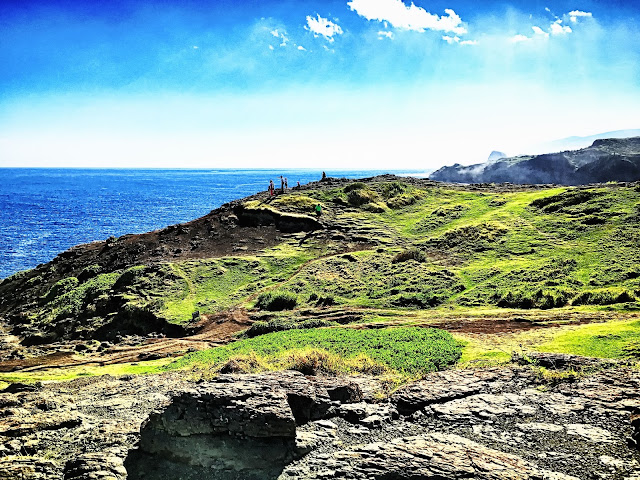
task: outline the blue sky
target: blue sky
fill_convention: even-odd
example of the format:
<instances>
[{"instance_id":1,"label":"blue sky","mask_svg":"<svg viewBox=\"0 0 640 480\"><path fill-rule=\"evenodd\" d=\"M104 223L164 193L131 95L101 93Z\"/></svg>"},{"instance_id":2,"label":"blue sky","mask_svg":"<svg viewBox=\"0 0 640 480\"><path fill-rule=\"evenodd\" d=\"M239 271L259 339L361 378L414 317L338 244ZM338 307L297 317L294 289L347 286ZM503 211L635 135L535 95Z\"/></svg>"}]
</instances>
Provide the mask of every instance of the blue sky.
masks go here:
<instances>
[{"instance_id":1,"label":"blue sky","mask_svg":"<svg viewBox=\"0 0 640 480\"><path fill-rule=\"evenodd\" d=\"M177 167L280 167L429 169L457 162L465 164L483 161L494 148L512 154L525 153L544 141L640 126L640 6L620 1L445 1L351 0L326 2L274 1L179 1L41 2L3 1L0 12L0 166Z\"/></svg>"}]
</instances>

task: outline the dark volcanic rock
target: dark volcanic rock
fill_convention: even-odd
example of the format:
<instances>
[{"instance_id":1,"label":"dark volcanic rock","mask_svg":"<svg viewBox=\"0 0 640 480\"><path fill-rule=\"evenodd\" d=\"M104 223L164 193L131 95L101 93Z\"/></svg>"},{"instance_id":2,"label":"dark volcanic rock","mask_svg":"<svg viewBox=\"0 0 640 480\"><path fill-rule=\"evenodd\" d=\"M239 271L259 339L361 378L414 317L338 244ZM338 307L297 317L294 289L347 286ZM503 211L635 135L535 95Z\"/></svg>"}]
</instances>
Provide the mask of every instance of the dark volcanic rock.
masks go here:
<instances>
[{"instance_id":1,"label":"dark volcanic rock","mask_svg":"<svg viewBox=\"0 0 640 480\"><path fill-rule=\"evenodd\" d=\"M517 385L518 376L522 376L525 384L533 383L533 376L528 370L492 369L475 371L471 370L436 372L424 380L416 382L397 391L391 398L392 402L396 404L399 412L404 415L409 415L429 405L467 397L471 395L504 389L508 385Z\"/></svg>"},{"instance_id":2,"label":"dark volcanic rock","mask_svg":"<svg viewBox=\"0 0 640 480\"><path fill-rule=\"evenodd\" d=\"M512 356L512 361L523 365L530 363L543 367L555 370L572 369L580 370L600 368L608 366L610 367L619 363L615 361L589 357L556 353L529 352L525 357L516 354Z\"/></svg>"},{"instance_id":3,"label":"dark volcanic rock","mask_svg":"<svg viewBox=\"0 0 640 480\"><path fill-rule=\"evenodd\" d=\"M465 438L455 435L434 433L417 436L397 438L388 443L378 442L355 446L349 449L338 451L322 459L305 471L294 468L285 470L281 478L348 479L392 479L451 480L472 478L480 480L537 479L576 480L576 478L554 472L544 471L516 456L488 448Z\"/></svg>"},{"instance_id":4,"label":"dark volcanic rock","mask_svg":"<svg viewBox=\"0 0 640 480\"><path fill-rule=\"evenodd\" d=\"M255 375L222 375L207 382L191 383L178 373L141 377L98 377L44 385L37 390L0 393L0 479L115 480L151 478L158 480L217 478L222 480L279 479L419 479L623 479L631 480L640 470L640 452L636 447L639 435L640 372L628 369L611 369L567 383L541 385L534 369L521 367L481 370L456 370L431 374L420 381L402 388L386 401L374 393L382 388L374 379L363 376L349 378L307 377L294 371Z\"/></svg>"}]
</instances>

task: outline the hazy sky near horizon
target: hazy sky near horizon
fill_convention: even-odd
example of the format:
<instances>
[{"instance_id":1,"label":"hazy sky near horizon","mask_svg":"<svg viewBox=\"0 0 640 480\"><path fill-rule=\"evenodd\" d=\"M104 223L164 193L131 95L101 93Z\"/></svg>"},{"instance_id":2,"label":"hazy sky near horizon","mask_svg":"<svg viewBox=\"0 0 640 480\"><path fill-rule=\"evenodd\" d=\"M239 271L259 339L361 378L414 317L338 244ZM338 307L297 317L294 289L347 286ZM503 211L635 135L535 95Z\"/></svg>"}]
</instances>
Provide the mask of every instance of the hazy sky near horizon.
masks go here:
<instances>
[{"instance_id":1,"label":"hazy sky near horizon","mask_svg":"<svg viewBox=\"0 0 640 480\"><path fill-rule=\"evenodd\" d=\"M635 2L590 0L510 1L441 0L241 1L18 1L4 0L0 6L0 166L270 168L431 169L456 162L466 164L484 161L493 149L512 154L525 153L535 144L574 135L584 136L613 130L640 128L640 5Z\"/></svg>"}]
</instances>

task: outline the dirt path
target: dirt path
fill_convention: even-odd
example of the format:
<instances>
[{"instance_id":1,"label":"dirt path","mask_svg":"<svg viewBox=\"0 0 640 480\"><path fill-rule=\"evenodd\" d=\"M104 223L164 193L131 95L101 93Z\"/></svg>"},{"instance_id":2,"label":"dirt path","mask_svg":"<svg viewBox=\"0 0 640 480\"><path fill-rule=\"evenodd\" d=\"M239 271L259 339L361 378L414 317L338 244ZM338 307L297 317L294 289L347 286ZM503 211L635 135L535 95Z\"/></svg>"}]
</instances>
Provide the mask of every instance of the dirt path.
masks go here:
<instances>
[{"instance_id":1,"label":"dirt path","mask_svg":"<svg viewBox=\"0 0 640 480\"><path fill-rule=\"evenodd\" d=\"M96 365L101 366L150 360L168 357L178 357L190 351L203 350L228 343L233 340L233 334L249 327L251 322L244 308L212 315L204 315L199 324L200 329L199 333L191 336L179 338L152 338L139 345L120 346L116 345L102 351L91 351L81 355L74 351L68 351L75 345L55 346L51 347L52 352L29 358L9 360L0 363L0 372L29 372L52 368L66 368L87 365ZM56 348L65 348L56 352Z\"/></svg>"}]
</instances>

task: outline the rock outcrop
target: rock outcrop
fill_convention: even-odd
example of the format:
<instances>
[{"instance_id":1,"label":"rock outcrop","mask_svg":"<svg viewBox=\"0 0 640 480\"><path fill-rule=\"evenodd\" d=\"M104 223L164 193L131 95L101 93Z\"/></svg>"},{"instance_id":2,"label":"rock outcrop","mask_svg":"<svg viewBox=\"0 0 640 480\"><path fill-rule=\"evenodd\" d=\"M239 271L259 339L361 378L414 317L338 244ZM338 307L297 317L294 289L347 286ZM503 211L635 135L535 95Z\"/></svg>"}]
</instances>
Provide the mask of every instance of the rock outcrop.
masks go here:
<instances>
[{"instance_id":1,"label":"rock outcrop","mask_svg":"<svg viewBox=\"0 0 640 480\"><path fill-rule=\"evenodd\" d=\"M611 181L632 182L640 179L640 136L623 139L603 139L594 141L591 146L580 150L555 153L504 158L498 158L492 153L492 158L486 163L467 166L458 164L441 168L429 176L431 180L459 183L494 183L578 185Z\"/></svg>"},{"instance_id":2,"label":"rock outcrop","mask_svg":"<svg viewBox=\"0 0 640 480\"><path fill-rule=\"evenodd\" d=\"M209 381L193 382L175 373L143 377L97 377L0 392L0 478L77 480L102 479L193 479L211 477L221 479L463 479L634 479L640 474L639 428L640 396L640 372L622 368L606 370L569 383L547 384L529 367L437 372L402 388L385 400L381 400L382 385L370 377L315 377L289 372L249 375L221 375Z\"/></svg>"}]
</instances>

